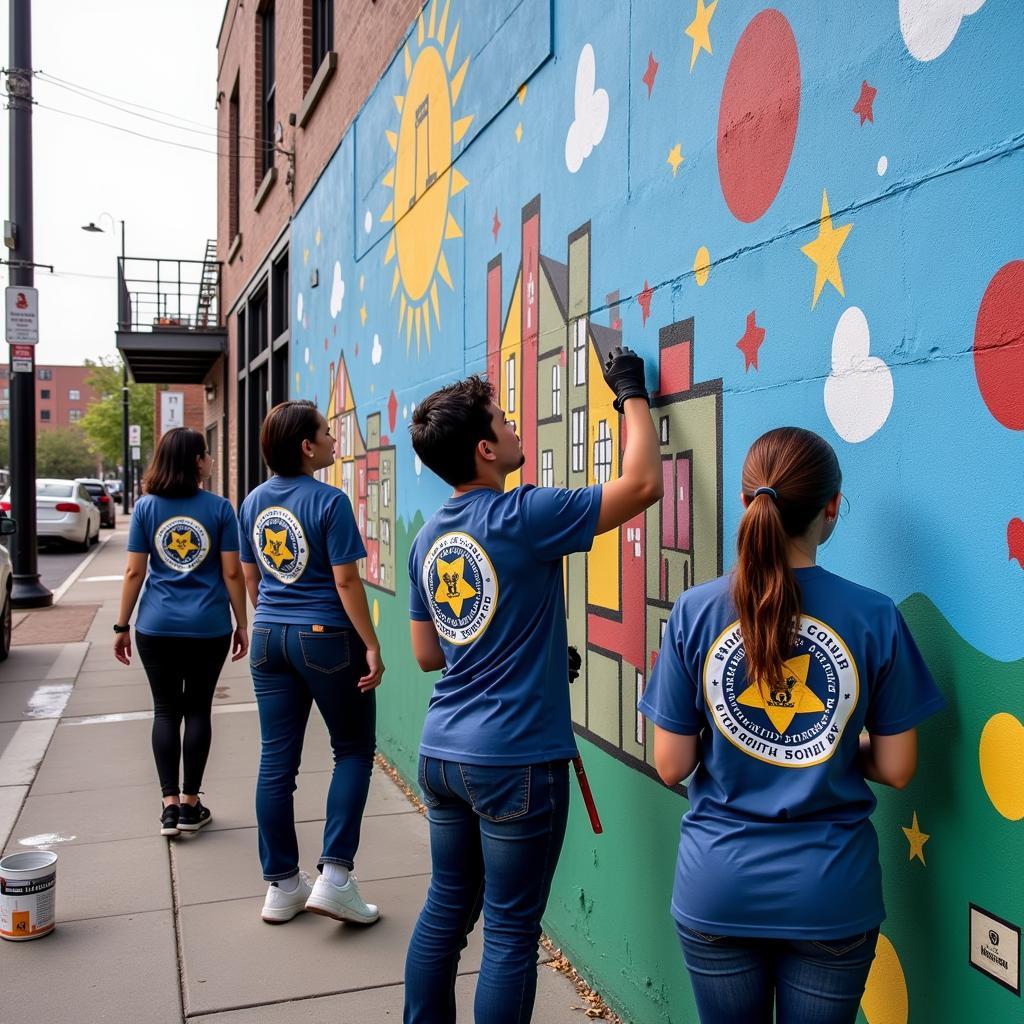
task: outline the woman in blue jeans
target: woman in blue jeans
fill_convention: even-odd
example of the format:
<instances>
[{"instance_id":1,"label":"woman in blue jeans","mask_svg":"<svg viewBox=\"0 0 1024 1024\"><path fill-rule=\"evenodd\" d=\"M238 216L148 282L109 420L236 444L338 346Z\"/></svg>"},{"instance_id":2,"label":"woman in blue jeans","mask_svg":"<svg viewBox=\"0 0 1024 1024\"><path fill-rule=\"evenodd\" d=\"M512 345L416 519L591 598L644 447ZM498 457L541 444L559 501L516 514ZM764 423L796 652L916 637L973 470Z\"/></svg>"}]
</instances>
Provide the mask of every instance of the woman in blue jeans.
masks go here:
<instances>
[{"instance_id":1,"label":"woman in blue jeans","mask_svg":"<svg viewBox=\"0 0 1024 1024\"><path fill-rule=\"evenodd\" d=\"M364 902L352 875L375 750L375 691L385 671L357 564L366 555L349 500L343 492L316 479L315 474L333 464L335 443L325 419L310 402L292 401L273 407L262 426L260 440L264 460L274 475L248 495L240 511L241 558L247 587L255 610L249 660L259 713L262 745L256 796L260 856L265 880L270 883L262 912L263 920L274 925L290 920L303 909L339 920L371 925L379 918L378 907ZM308 716L314 702L328 727L335 765L328 794L323 849L315 885L299 869L293 798Z\"/></svg>"},{"instance_id":2,"label":"woman in blue jeans","mask_svg":"<svg viewBox=\"0 0 1024 1024\"><path fill-rule=\"evenodd\" d=\"M688 789L690 807L682 822L672 906L701 1021L710 1024L771 1024L774 1006L777 1024L854 1024L884 914L877 838L869 819L877 801L868 781L903 789L915 775L917 752L916 725L945 704L900 613L890 599L817 566L817 549L836 528L842 475L833 449L818 435L798 428L778 428L758 438L747 455L742 476L743 517L738 532L736 566L730 575L684 592L671 612L654 672L638 707L654 725L654 762L663 781L674 786L693 773Z\"/></svg>"}]
</instances>

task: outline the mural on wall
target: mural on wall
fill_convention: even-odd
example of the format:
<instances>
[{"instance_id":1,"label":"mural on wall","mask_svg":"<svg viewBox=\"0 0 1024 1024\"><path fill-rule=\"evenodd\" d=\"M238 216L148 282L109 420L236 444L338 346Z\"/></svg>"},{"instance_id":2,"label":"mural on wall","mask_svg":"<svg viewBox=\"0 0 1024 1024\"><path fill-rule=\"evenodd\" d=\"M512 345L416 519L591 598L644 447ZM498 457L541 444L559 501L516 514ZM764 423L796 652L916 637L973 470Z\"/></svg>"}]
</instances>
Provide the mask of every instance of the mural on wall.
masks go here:
<instances>
[{"instance_id":1,"label":"mural on wall","mask_svg":"<svg viewBox=\"0 0 1024 1024\"><path fill-rule=\"evenodd\" d=\"M1013 0L889 0L883 4L686 1L574 4L551 0L429 0L292 225L293 395L317 401L338 439L338 461L323 477L349 493L369 552L361 566L394 672L380 696L382 747L411 776L426 694L407 655L407 559L412 536L448 493L413 453L406 430L417 401L444 382L484 371L521 436L528 461L508 484L578 486L610 480L621 468L621 424L599 370L604 352L625 342L646 358L667 499L565 564L570 641L585 653L584 671L571 690L573 720L611 826L600 843L570 828L565 857L573 876L557 876L546 926L608 995L640 1023L695 1019L660 892L620 883L641 863L670 877L680 800L652 780L650 739L635 711L677 594L728 569L738 519L740 466L750 442L767 428L791 422L822 433L838 451L850 508L821 559L831 569L893 596L910 624L954 709L922 732L921 772L907 791L881 794L876 816L890 909L862 1008L867 1024L1012 1017L1017 998L965 966L967 907L971 901L1019 925L1024 901L1005 881L1024 852L1024 636L1019 629L1024 575L1024 225L1014 216L1024 175L1024 82L1015 72L1024 34Z\"/></svg>"}]
</instances>

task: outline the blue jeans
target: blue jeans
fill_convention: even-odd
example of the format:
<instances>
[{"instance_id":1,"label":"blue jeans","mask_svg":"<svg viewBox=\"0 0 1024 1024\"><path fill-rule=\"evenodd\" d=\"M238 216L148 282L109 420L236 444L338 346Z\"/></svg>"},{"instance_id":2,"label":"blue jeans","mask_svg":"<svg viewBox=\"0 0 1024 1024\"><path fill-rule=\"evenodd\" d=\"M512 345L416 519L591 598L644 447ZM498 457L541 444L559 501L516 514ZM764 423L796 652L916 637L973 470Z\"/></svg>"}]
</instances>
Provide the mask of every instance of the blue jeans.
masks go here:
<instances>
[{"instance_id":1,"label":"blue jeans","mask_svg":"<svg viewBox=\"0 0 1024 1024\"><path fill-rule=\"evenodd\" d=\"M482 908L484 919L484 950L475 996L475 1024L525 1024L530 1020L536 992L537 950L542 918L565 833L568 811L568 763L563 761L525 766L480 766L420 757L419 782L428 811L433 878L409 946L405 977L405 1024L452 1024L456 1021L454 987L461 952Z\"/></svg>"},{"instance_id":2,"label":"blue jeans","mask_svg":"<svg viewBox=\"0 0 1024 1024\"><path fill-rule=\"evenodd\" d=\"M259 715L262 745L256 793L259 852L265 881L287 879L299 870L293 799L306 725L314 701L328 728L333 754L334 768L327 799L323 849L319 864L336 863L351 869L359 841L362 815L367 797L375 749L375 694L359 692L356 681L366 673L365 648L354 629L325 627L326 632L314 632L310 625L255 624L251 630L250 664Z\"/></svg>"},{"instance_id":3,"label":"blue jeans","mask_svg":"<svg viewBox=\"0 0 1024 1024\"><path fill-rule=\"evenodd\" d=\"M698 931L677 922L677 928L702 1024L772 1024L774 1003L777 1024L854 1024L875 950L879 928L844 938L824 940L799 940L718 936Z\"/></svg>"}]
</instances>

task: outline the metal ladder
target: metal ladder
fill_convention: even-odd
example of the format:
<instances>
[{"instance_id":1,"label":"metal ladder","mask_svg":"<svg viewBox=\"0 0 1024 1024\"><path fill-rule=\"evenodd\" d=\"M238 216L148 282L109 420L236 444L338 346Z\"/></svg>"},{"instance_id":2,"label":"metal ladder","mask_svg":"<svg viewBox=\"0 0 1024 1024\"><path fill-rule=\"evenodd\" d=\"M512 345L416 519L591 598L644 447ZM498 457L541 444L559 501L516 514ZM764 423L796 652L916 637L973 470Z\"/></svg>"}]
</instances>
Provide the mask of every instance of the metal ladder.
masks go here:
<instances>
[{"instance_id":1,"label":"metal ladder","mask_svg":"<svg viewBox=\"0 0 1024 1024\"><path fill-rule=\"evenodd\" d=\"M201 328L209 326L211 311L215 304L218 292L218 279L219 275L217 257L217 244L216 239L207 239L204 260L198 295L196 325ZM214 322L218 312L213 309Z\"/></svg>"}]
</instances>

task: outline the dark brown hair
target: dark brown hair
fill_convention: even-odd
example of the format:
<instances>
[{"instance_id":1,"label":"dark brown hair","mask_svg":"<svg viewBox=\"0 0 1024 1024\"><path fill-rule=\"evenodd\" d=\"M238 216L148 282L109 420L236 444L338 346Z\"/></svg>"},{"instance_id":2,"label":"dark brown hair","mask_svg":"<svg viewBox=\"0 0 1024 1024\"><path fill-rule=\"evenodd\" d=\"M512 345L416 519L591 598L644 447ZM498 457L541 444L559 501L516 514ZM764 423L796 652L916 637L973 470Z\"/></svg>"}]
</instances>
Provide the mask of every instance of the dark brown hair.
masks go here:
<instances>
[{"instance_id":1,"label":"dark brown hair","mask_svg":"<svg viewBox=\"0 0 1024 1024\"><path fill-rule=\"evenodd\" d=\"M801 536L841 487L842 478L838 460L831 446L817 434L801 428L787 427L772 430L755 440L745 459L742 475L742 489L749 504L740 522L737 539L737 559L731 592L738 612L747 662L747 680L761 687L772 687L783 676L783 664L792 654L801 607L801 592L788 561L787 538ZM765 493L755 496L757 488L772 488L777 497Z\"/></svg>"},{"instance_id":2,"label":"dark brown hair","mask_svg":"<svg viewBox=\"0 0 1024 1024\"><path fill-rule=\"evenodd\" d=\"M299 476L302 472L302 444L304 440L314 441L321 422L321 417L315 405L307 400L293 400L280 403L270 410L261 426L260 445L264 461L271 471L281 476Z\"/></svg>"},{"instance_id":3,"label":"dark brown hair","mask_svg":"<svg viewBox=\"0 0 1024 1024\"><path fill-rule=\"evenodd\" d=\"M477 374L435 391L415 407L410 428L413 448L423 463L452 487L471 481L476 475L475 452L480 440L496 441L489 408L494 393L492 385Z\"/></svg>"},{"instance_id":4,"label":"dark brown hair","mask_svg":"<svg viewBox=\"0 0 1024 1024\"><path fill-rule=\"evenodd\" d=\"M207 449L205 437L197 431L184 427L168 430L159 440L152 460L145 474L142 484L144 493L168 498L189 497L199 490L198 460L206 454Z\"/></svg>"}]
</instances>

